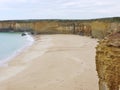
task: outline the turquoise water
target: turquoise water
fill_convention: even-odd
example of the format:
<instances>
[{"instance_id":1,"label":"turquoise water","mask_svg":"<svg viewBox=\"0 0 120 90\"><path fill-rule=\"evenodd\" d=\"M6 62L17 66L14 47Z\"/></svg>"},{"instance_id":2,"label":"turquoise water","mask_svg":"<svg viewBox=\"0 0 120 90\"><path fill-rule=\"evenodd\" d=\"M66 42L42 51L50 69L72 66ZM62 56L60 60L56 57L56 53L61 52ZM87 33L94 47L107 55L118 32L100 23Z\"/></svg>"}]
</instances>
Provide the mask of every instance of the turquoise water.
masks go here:
<instances>
[{"instance_id":1,"label":"turquoise water","mask_svg":"<svg viewBox=\"0 0 120 90\"><path fill-rule=\"evenodd\" d=\"M29 41L25 38L27 37L23 37L22 38L21 33L0 33L0 61L1 61L8 58L9 57L14 54L18 52L17 51L24 47L28 42Z\"/></svg>"}]
</instances>

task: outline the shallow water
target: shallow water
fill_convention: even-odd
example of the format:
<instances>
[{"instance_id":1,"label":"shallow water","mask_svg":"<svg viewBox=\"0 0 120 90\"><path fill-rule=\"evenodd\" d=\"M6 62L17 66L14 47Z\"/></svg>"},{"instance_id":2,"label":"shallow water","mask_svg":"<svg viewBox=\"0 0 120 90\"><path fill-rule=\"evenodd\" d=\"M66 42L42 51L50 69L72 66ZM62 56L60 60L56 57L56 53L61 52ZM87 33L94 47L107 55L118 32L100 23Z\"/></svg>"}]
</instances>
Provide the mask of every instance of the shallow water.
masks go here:
<instances>
[{"instance_id":1,"label":"shallow water","mask_svg":"<svg viewBox=\"0 0 120 90\"><path fill-rule=\"evenodd\" d=\"M26 46L28 46L26 45L31 43L29 43L31 39L30 35L29 37L28 35L23 37L22 35L21 37L21 33L2 33L4 32L0 33L0 62L10 57L11 55L12 57L14 53L15 55L19 50L20 52L20 48L21 49Z\"/></svg>"}]
</instances>

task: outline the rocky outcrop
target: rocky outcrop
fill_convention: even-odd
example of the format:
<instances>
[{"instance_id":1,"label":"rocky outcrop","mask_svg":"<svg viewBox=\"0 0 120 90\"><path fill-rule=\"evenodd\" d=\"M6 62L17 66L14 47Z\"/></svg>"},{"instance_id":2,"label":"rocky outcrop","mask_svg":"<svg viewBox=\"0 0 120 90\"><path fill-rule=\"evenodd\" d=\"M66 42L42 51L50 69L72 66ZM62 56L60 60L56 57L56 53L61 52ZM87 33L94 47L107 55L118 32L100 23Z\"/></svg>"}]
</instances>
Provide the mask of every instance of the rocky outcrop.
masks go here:
<instances>
[{"instance_id":1,"label":"rocky outcrop","mask_svg":"<svg viewBox=\"0 0 120 90\"><path fill-rule=\"evenodd\" d=\"M108 31L107 31L109 34L114 33L120 31L120 23L116 22L112 23L114 22L110 23Z\"/></svg>"},{"instance_id":2,"label":"rocky outcrop","mask_svg":"<svg viewBox=\"0 0 120 90\"><path fill-rule=\"evenodd\" d=\"M96 49L97 49L96 54L96 66L98 74L99 80L99 90L120 90L120 32L116 33L110 35L103 40L100 41L99 44Z\"/></svg>"},{"instance_id":3,"label":"rocky outcrop","mask_svg":"<svg viewBox=\"0 0 120 90\"><path fill-rule=\"evenodd\" d=\"M110 23L106 22L94 21L96 22L92 22L91 24L92 28L92 34L94 38L100 38L100 39L105 37L108 33L107 33L109 29L110 25Z\"/></svg>"},{"instance_id":4,"label":"rocky outcrop","mask_svg":"<svg viewBox=\"0 0 120 90\"><path fill-rule=\"evenodd\" d=\"M91 36L91 32L92 30L90 25L88 24L86 24L78 22L70 22L66 23L59 23L59 27L58 27L60 31L66 32L67 33L76 34L88 36Z\"/></svg>"}]
</instances>

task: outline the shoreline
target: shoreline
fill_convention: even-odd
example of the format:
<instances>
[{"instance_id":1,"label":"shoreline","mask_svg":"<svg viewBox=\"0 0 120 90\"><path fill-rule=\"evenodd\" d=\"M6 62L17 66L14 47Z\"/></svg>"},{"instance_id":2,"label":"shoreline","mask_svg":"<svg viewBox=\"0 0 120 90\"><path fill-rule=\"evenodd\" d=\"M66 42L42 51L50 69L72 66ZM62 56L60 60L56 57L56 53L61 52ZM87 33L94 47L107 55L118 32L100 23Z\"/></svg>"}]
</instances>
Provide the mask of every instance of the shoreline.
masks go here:
<instances>
[{"instance_id":1,"label":"shoreline","mask_svg":"<svg viewBox=\"0 0 120 90\"><path fill-rule=\"evenodd\" d=\"M0 89L3 90L53 90L98 90L98 84L97 74L95 70L95 62L94 58L95 54L95 47L97 44L97 40L93 39L91 39L88 37L83 37L75 35L65 35L59 34L57 35L39 35L35 36L35 40L34 44L27 49L26 49L8 63L8 67L0 67Z\"/></svg>"},{"instance_id":2,"label":"shoreline","mask_svg":"<svg viewBox=\"0 0 120 90\"><path fill-rule=\"evenodd\" d=\"M22 49L22 50L15 55L13 55L15 56L11 58L3 63L4 64L0 66L0 73L2 70L3 75L2 76L1 74L0 76L0 82L10 78L14 76L29 66L30 60L21 60L17 58L21 58L22 56L25 57L24 52L25 54L29 53L30 49L33 47L34 47L38 40L36 39L38 39L37 36L33 36L34 40L35 41L31 43L31 42L28 44L23 48ZM52 46L51 45L50 41L48 38L41 37L43 38L39 37L40 42L41 40L40 46L41 44L41 49L43 49L43 52L42 50L40 54L39 52L39 56L42 56L47 50L46 49L50 47L48 46ZM10 66L15 63L15 67L14 68ZM4 74L6 74L8 71L8 75L6 76L4 76ZM46 41L43 39L48 39L47 41ZM50 45L44 45L47 44L50 43ZM12 72L9 73L9 71L13 71ZM14 74L11 73L13 72ZM34 56L33 58L35 58Z\"/></svg>"},{"instance_id":3,"label":"shoreline","mask_svg":"<svg viewBox=\"0 0 120 90\"><path fill-rule=\"evenodd\" d=\"M21 51L23 51L31 46L34 42L34 37L30 35L27 35L23 37L24 39L25 41L26 39L25 45L22 45L21 48L18 49L12 53L10 54L12 55L7 56L9 57L4 58L1 60L0 61L0 67L8 66L7 65L8 61L9 62L21 53L23 52Z\"/></svg>"}]
</instances>

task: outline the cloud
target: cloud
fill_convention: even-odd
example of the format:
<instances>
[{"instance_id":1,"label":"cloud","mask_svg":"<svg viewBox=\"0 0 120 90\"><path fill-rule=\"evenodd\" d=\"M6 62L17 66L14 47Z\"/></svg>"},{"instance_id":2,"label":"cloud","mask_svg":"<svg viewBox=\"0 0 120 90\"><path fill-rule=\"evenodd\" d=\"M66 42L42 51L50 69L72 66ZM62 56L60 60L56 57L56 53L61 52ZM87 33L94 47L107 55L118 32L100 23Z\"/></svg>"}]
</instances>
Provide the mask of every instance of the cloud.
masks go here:
<instances>
[{"instance_id":1,"label":"cloud","mask_svg":"<svg viewBox=\"0 0 120 90\"><path fill-rule=\"evenodd\" d=\"M78 5L80 3L74 2L66 2L68 3L63 3L64 6L69 6Z\"/></svg>"},{"instance_id":2,"label":"cloud","mask_svg":"<svg viewBox=\"0 0 120 90\"><path fill-rule=\"evenodd\" d=\"M0 3L18 3L23 2L21 3L26 2L29 0L0 0Z\"/></svg>"},{"instance_id":3,"label":"cloud","mask_svg":"<svg viewBox=\"0 0 120 90\"><path fill-rule=\"evenodd\" d=\"M120 7L119 5L120 1L118 0L73 0L75 1L71 0L0 0L0 10L1 14L0 15L0 19L6 19L4 18L10 19L14 19L37 18L56 18L74 19L79 18L77 19L88 18L104 17L111 16L120 16Z\"/></svg>"}]
</instances>

